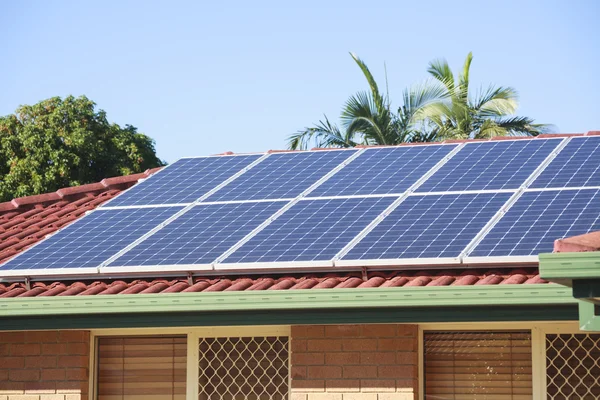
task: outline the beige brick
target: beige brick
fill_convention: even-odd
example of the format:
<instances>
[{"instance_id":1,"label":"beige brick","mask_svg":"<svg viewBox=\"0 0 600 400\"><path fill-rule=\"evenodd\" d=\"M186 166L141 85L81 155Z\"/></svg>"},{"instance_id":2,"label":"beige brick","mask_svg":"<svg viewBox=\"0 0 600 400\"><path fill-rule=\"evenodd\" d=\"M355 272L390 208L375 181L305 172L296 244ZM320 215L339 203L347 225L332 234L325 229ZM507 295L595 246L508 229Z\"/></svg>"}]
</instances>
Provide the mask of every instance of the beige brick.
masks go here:
<instances>
[{"instance_id":1,"label":"beige brick","mask_svg":"<svg viewBox=\"0 0 600 400\"><path fill-rule=\"evenodd\" d=\"M377 397L378 395L375 393L344 393L343 396L343 400L378 400Z\"/></svg>"},{"instance_id":2,"label":"beige brick","mask_svg":"<svg viewBox=\"0 0 600 400\"><path fill-rule=\"evenodd\" d=\"M8 398L8 400L39 400L39 395L9 395Z\"/></svg>"},{"instance_id":3,"label":"beige brick","mask_svg":"<svg viewBox=\"0 0 600 400\"><path fill-rule=\"evenodd\" d=\"M0 400L8 400L8 396L6 395L0 395Z\"/></svg>"},{"instance_id":4,"label":"beige brick","mask_svg":"<svg viewBox=\"0 0 600 400\"><path fill-rule=\"evenodd\" d=\"M66 395L65 396L65 400L81 400L82 398L83 397L79 394L68 394Z\"/></svg>"},{"instance_id":5,"label":"beige brick","mask_svg":"<svg viewBox=\"0 0 600 400\"><path fill-rule=\"evenodd\" d=\"M382 393L378 394L378 400L415 400L414 394L412 393Z\"/></svg>"},{"instance_id":6,"label":"beige brick","mask_svg":"<svg viewBox=\"0 0 600 400\"><path fill-rule=\"evenodd\" d=\"M309 393L308 396L308 400L342 400L342 394L340 393Z\"/></svg>"},{"instance_id":7,"label":"beige brick","mask_svg":"<svg viewBox=\"0 0 600 400\"><path fill-rule=\"evenodd\" d=\"M307 400L307 394L305 393L291 393L291 400ZM78 399L72 399L75 400L80 400ZM71 399L66 399L69 400Z\"/></svg>"},{"instance_id":8,"label":"beige brick","mask_svg":"<svg viewBox=\"0 0 600 400\"><path fill-rule=\"evenodd\" d=\"M63 394L48 394L44 395L40 395L40 400L65 400L65 395Z\"/></svg>"}]
</instances>

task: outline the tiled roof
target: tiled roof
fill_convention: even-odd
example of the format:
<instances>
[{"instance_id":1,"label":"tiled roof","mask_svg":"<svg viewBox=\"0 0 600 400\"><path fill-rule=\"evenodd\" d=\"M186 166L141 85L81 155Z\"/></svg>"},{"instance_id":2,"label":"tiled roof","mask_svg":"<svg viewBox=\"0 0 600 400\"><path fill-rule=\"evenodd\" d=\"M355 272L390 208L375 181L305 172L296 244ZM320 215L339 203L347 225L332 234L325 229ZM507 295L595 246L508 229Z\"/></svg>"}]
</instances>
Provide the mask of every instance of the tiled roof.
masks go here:
<instances>
[{"instance_id":1,"label":"tiled roof","mask_svg":"<svg viewBox=\"0 0 600 400\"><path fill-rule=\"evenodd\" d=\"M135 184L139 179L146 178L159 169L159 168L142 173L105 179L101 182L60 189L55 192L12 199L12 201L0 203L0 263L4 261L41 240L47 235L54 232L84 215L88 211L93 209Z\"/></svg>"},{"instance_id":2,"label":"tiled roof","mask_svg":"<svg viewBox=\"0 0 600 400\"><path fill-rule=\"evenodd\" d=\"M110 280L87 282L34 282L0 283L0 298L13 297L154 293L198 292L205 291L274 290L406 286L492 285L499 284L539 284L548 282L541 279L536 267L518 268L512 269L469 269L442 271L399 272L370 274L368 280L354 273L297 276L293 277L280 275L264 276L206 278L194 277L192 283L185 279L180 280L154 279L126 281L120 280ZM56 192L13 199L9 202L0 203L0 264L41 240L47 235L72 222L136 183L139 179L146 178L159 169L154 169L139 174L105 179L101 182L61 189ZM584 134L541 135L537 137L587 136L600 135L600 131L591 131ZM508 138L500 137L485 140L500 140ZM461 140L448 142L465 142Z\"/></svg>"},{"instance_id":3,"label":"tiled roof","mask_svg":"<svg viewBox=\"0 0 600 400\"><path fill-rule=\"evenodd\" d=\"M0 298L17 297L92 295L117 294L141 294L164 293L274 290L350 288L460 286L511 284L538 284L547 282L539 277L537 268L522 268L510 270L466 270L371 273L365 278L359 273L331 274L296 276L228 277L197 277L190 280L180 279L121 280L82 282L56 282L48 283L38 282L29 284L23 283L0 283Z\"/></svg>"}]
</instances>

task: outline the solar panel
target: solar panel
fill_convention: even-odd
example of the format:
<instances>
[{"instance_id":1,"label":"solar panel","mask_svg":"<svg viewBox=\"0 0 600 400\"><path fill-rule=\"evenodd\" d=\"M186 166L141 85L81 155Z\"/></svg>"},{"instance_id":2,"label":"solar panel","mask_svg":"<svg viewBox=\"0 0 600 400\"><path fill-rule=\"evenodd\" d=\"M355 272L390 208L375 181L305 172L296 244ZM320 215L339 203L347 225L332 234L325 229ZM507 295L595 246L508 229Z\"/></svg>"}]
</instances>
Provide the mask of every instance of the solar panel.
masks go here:
<instances>
[{"instance_id":1,"label":"solar panel","mask_svg":"<svg viewBox=\"0 0 600 400\"><path fill-rule=\"evenodd\" d=\"M122 206L130 206L189 203L193 202L258 159L261 155L247 155L245 156L222 156L181 159L153 176L133 187L104 205L103 207Z\"/></svg>"},{"instance_id":2,"label":"solar panel","mask_svg":"<svg viewBox=\"0 0 600 400\"><path fill-rule=\"evenodd\" d=\"M392 196L382 198L364 198L311 200L301 201L296 204L225 259L223 263L250 263L330 260L363 229L395 200Z\"/></svg>"},{"instance_id":3,"label":"solar panel","mask_svg":"<svg viewBox=\"0 0 600 400\"><path fill-rule=\"evenodd\" d=\"M567 190L537 191L525 192L498 222L468 256L475 257L504 256L520 256L535 255L545 252L552 252L555 239L587 233L593 231L600 230L600 190L593 189Z\"/></svg>"},{"instance_id":4,"label":"solar panel","mask_svg":"<svg viewBox=\"0 0 600 400\"><path fill-rule=\"evenodd\" d=\"M280 201L273 202L237 203L197 205L160 230L113 262L110 266L180 265L207 264L214 262L217 257L223 253L266 220L287 203Z\"/></svg>"},{"instance_id":5,"label":"solar panel","mask_svg":"<svg viewBox=\"0 0 600 400\"><path fill-rule=\"evenodd\" d=\"M356 152L356 150L341 150L336 151L324 151L281 153L276 153L271 155L249 171L209 197L207 201L225 201L240 200L293 198L297 196Z\"/></svg>"},{"instance_id":6,"label":"solar panel","mask_svg":"<svg viewBox=\"0 0 600 400\"><path fill-rule=\"evenodd\" d=\"M534 171L559 144L562 139L537 139L533 140L514 140L468 143L435 173L415 191L422 192L513 189L518 189Z\"/></svg>"},{"instance_id":7,"label":"solar panel","mask_svg":"<svg viewBox=\"0 0 600 400\"><path fill-rule=\"evenodd\" d=\"M74 269L96 267L157 226L178 212L183 207L158 207L151 208L104 210L99 209L59 231L54 235L1 266L0 271L18 270Z\"/></svg>"},{"instance_id":8,"label":"solar panel","mask_svg":"<svg viewBox=\"0 0 600 400\"><path fill-rule=\"evenodd\" d=\"M331 196L403 193L428 171L452 151L458 145L423 145L419 146L406 146L387 148L374 148L368 149L312 192L309 196Z\"/></svg>"},{"instance_id":9,"label":"solar panel","mask_svg":"<svg viewBox=\"0 0 600 400\"><path fill-rule=\"evenodd\" d=\"M407 258L447 258L457 257L510 197L511 193L484 193L482 194L453 194L443 195L409 196L346 254L342 260L400 259Z\"/></svg>"},{"instance_id":10,"label":"solar panel","mask_svg":"<svg viewBox=\"0 0 600 400\"><path fill-rule=\"evenodd\" d=\"M572 138L570 141L536 179L529 187L536 188L588 187L591 186L600 186L600 137L596 137L576 138Z\"/></svg>"}]
</instances>

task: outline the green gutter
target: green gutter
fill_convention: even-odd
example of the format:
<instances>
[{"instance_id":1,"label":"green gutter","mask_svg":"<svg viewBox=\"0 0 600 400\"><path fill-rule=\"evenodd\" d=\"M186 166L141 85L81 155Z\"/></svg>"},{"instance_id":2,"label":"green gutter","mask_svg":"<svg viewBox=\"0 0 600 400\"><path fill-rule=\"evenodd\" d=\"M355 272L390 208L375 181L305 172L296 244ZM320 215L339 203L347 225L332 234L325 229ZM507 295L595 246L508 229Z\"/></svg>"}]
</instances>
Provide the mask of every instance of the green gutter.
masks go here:
<instances>
[{"instance_id":1,"label":"green gutter","mask_svg":"<svg viewBox=\"0 0 600 400\"><path fill-rule=\"evenodd\" d=\"M394 288L295 290L268 291L212 292L199 293L111 295L17 298L0 299L0 317L67 315L93 315L192 312L282 310L353 309L389 307L395 308L485 306L489 307L502 306L523 306L572 305L577 303L572 296L571 289L556 284L522 284L520 285L498 285Z\"/></svg>"},{"instance_id":2,"label":"green gutter","mask_svg":"<svg viewBox=\"0 0 600 400\"><path fill-rule=\"evenodd\" d=\"M572 286L572 281L579 279L595 279L600 278L600 252L579 252L577 253L561 253L539 254L539 261L540 276L544 279L569 286Z\"/></svg>"}]
</instances>

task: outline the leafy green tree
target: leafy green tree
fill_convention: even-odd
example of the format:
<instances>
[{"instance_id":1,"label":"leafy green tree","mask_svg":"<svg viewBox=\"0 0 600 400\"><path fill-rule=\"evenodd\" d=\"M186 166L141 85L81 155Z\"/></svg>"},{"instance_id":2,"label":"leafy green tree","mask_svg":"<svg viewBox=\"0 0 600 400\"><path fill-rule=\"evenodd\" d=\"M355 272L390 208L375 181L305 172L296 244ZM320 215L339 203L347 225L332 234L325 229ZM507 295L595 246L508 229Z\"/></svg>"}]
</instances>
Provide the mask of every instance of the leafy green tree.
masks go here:
<instances>
[{"instance_id":1,"label":"leafy green tree","mask_svg":"<svg viewBox=\"0 0 600 400\"><path fill-rule=\"evenodd\" d=\"M463 66L462 72L455 77L446 60L435 60L429 63L428 73L443 87L444 97L431 105L420 115L435 126L433 133L436 137L464 139L471 138L487 138L495 136L536 136L552 129L551 125L541 124L535 124L533 119L526 117L514 116L518 107L518 94L516 90L510 87L496 87L492 85L473 96L470 92L470 83L469 76L473 55L469 53Z\"/></svg>"},{"instance_id":2,"label":"leafy green tree","mask_svg":"<svg viewBox=\"0 0 600 400\"><path fill-rule=\"evenodd\" d=\"M137 132L137 128L130 125L121 126L108 122L104 111L95 109L96 104L84 96L76 98L70 95L64 99L54 97L32 105L20 106L15 113L0 118L0 200L5 201L18 197L54 191L60 188L79 185L99 181L106 177L136 173L165 164L155 154L154 141L146 135Z\"/></svg>"},{"instance_id":3,"label":"leafy green tree","mask_svg":"<svg viewBox=\"0 0 600 400\"><path fill-rule=\"evenodd\" d=\"M375 145L373 144L391 145L409 142L434 140L436 133L428 129L421 116L426 113L427 107L444 98L445 89L439 85L423 84L404 90L403 95L403 105L395 112L392 108L389 96L381 92L372 74L364 62L351 52L352 57L361 70L369 85L370 90L359 92L349 98L343 108L341 114L341 128L331 123L327 116L312 127L308 127L293 134L288 139L288 145L290 149L305 149L313 146L318 147L352 147L360 144Z\"/></svg>"}]
</instances>

